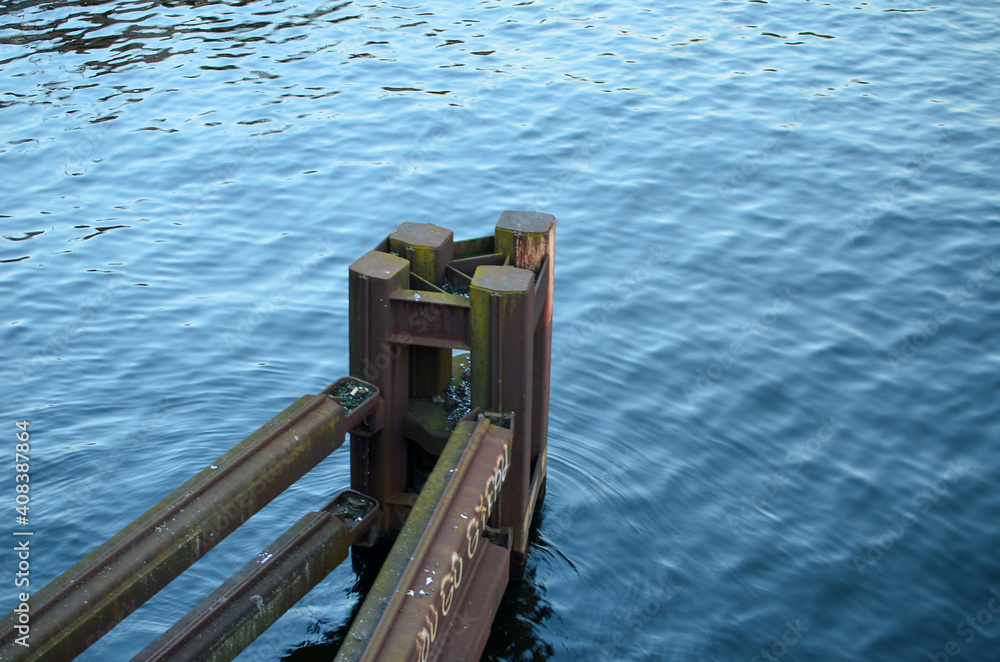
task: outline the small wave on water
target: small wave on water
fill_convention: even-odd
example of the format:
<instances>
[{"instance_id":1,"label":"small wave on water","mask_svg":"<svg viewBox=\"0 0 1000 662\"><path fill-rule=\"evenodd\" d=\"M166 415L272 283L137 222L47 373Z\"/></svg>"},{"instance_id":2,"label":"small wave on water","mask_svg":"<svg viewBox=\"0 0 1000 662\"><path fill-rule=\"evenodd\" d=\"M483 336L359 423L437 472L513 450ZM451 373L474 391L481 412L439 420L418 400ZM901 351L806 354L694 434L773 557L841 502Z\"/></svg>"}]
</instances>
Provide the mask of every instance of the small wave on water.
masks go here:
<instances>
[{"instance_id":1,"label":"small wave on water","mask_svg":"<svg viewBox=\"0 0 1000 662\"><path fill-rule=\"evenodd\" d=\"M278 0L30 2L0 6L0 191L0 281L6 305L0 327L4 422L30 418L33 432L32 521L37 527L32 583L42 586L304 393L319 391L348 370L347 266L404 221L440 224L462 239L488 234L504 209L539 209L558 217L548 480L525 581L510 586L484 659L899 659L988 658L1000 641L996 618L967 632L1000 587L996 440L1000 310L996 59L1000 20L987 8L960 1L951 5L719 2L688 6L512 1L442 6L339 2L302 5ZM345 452L332 456L79 659L128 659L301 516L351 481ZM330 659L360 598L353 569L340 566L238 659Z\"/></svg>"}]
</instances>

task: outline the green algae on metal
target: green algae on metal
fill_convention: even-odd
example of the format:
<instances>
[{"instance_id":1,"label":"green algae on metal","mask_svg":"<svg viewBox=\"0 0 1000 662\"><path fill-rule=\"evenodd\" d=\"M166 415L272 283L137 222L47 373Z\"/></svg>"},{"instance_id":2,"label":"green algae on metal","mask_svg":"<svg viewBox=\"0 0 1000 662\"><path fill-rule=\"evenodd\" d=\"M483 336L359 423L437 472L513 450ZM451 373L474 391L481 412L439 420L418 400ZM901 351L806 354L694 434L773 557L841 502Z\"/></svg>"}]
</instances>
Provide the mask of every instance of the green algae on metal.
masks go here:
<instances>
[{"instance_id":1,"label":"green algae on metal","mask_svg":"<svg viewBox=\"0 0 1000 662\"><path fill-rule=\"evenodd\" d=\"M339 402L345 411L345 413L349 413L370 397L371 393L370 388L358 382L350 380L345 380L335 388L330 391L329 396Z\"/></svg>"}]
</instances>

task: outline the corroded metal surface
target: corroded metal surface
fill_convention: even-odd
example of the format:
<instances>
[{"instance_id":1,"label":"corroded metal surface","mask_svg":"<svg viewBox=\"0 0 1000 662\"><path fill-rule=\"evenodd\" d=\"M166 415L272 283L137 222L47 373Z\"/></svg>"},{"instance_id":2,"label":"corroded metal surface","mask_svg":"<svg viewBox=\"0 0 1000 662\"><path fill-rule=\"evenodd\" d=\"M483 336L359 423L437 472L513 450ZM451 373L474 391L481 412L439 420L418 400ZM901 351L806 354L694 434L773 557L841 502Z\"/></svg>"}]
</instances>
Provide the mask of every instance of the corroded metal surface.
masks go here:
<instances>
[{"instance_id":1,"label":"corroded metal surface","mask_svg":"<svg viewBox=\"0 0 1000 662\"><path fill-rule=\"evenodd\" d=\"M535 276L530 270L507 266L480 266L472 282L471 299L473 307L472 328L472 386L473 406L499 411L515 412L510 471L502 499L503 511L500 524L513 530L512 550L522 556L527 550L527 539L523 522L531 519L532 506L529 502L531 474L533 379L532 374Z\"/></svg>"},{"instance_id":2,"label":"corroded metal surface","mask_svg":"<svg viewBox=\"0 0 1000 662\"><path fill-rule=\"evenodd\" d=\"M31 630L33 645L29 650L15 644L15 613L4 620L0 637L0 660L71 660L100 638L270 501L343 443L344 434L378 407L378 391L373 385L354 380L369 390L370 397L347 414L339 402L328 395L342 379L317 396L304 396L132 523L33 596Z\"/></svg>"},{"instance_id":3,"label":"corroded metal surface","mask_svg":"<svg viewBox=\"0 0 1000 662\"><path fill-rule=\"evenodd\" d=\"M469 416L457 423L455 429L440 456L436 467L430 474L393 546L363 604L355 618L337 656L338 662L346 662L360 658L416 549L417 545L453 475L454 469L474 434L481 434L486 423L477 421L478 412L471 412Z\"/></svg>"},{"instance_id":4,"label":"corroded metal surface","mask_svg":"<svg viewBox=\"0 0 1000 662\"><path fill-rule=\"evenodd\" d=\"M352 366L382 361L369 376L380 380L388 410L405 422L399 409L408 398L439 398L446 383L447 349L470 349L472 354L471 384L474 407L516 413L517 428L514 432L511 453L511 471L504 497L504 525L512 529L512 549L521 568L527 548L527 533L545 477L547 443L554 264L555 218L545 213L504 211L492 236L455 242L449 232L430 224L404 223L382 246L396 254L372 252L351 268L371 275L367 285L378 289L364 292L371 312L361 305L352 308L352 321L358 332L352 334ZM388 502L395 493L416 489L415 485L399 477L407 443L396 430L382 435L380 444L360 446L356 457L365 464L352 462L356 487ZM400 374L402 361L408 362L409 388L405 394L384 376L390 372ZM373 490L379 482L379 474L396 476L391 489ZM394 276L407 269L422 278ZM386 531L399 526L400 522L387 518ZM374 458L379 448L394 449ZM391 397L386 393L391 387L398 391ZM407 467L413 467L413 458L406 458ZM370 344L363 348L361 338L367 338Z\"/></svg>"},{"instance_id":5,"label":"corroded metal surface","mask_svg":"<svg viewBox=\"0 0 1000 662\"><path fill-rule=\"evenodd\" d=\"M536 306L533 336L532 378L533 412L531 423L531 458L533 463L547 452L547 443L550 379L556 220L552 215L536 212L504 211L496 227L496 249L508 255L513 266L534 271L537 275L535 296Z\"/></svg>"},{"instance_id":6,"label":"corroded metal surface","mask_svg":"<svg viewBox=\"0 0 1000 662\"><path fill-rule=\"evenodd\" d=\"M408 459L402 428L407 406L409 375L409 352L407 346L390 340L392 329L391 293L410 285L410 262L392 254L371 251L351 264L349 277L350 315L350 372L377 385L385 404L381 430L351 435L351 487L378 500L384 506L377 533L398 529L400 523L386 506L395 494L406 491Z\"/></svg>"},{"instance_id":7,"label":"corroded metal surface","mask_svg":"<svg viewBox=\"0 0 1000 662\"><path fill-rule=\"evenodd\" d=\"M532 517L545 487L553 290L555 218L544 213L504 211L492 236L454 242L451 231L431 224L406 223L350 266L350 371L368 382L345 377L317 396L303 397L32 598L32 640L41 644L27 651L12 643L17 631L14 612L0 625L0 660L71 660L336 448L351 430L351 485L380 504L356 527L329 512L309 514L271 547L276 562L265 569L249 564L138 659L229 660L342 559L348 545L370 545L380 534L400 533L337 658L342 660L473 659L480 654L509 576L521 576ZM446 410L453 349L470 349L469 405L479 408L457 423ZM431 410L427 416L414 408L413 402ZM481 409L506 413L483 417Z\"/></svg>"},{"instance_id":8,"label":"corroded metal surface","mask_svg":"<svg viewBox=\"0 0 1000 662\"><path fill-rule=\"evenodd\" d=\"M489 418L481 417L470 430L471 421L461 422L419 500L434 504L432 512L408 521L381 572L339 654L337 660L387 660L478 659L490 628L482 621L491 622L507 581L509 549L493 544L484 534L497 506L509 465L511 430L492 424ZM454 450L465 445L456 460Z\"/></svg>"},{"instance_id":9,"label":"corroded metal surface","mask_svg":"<svg viewBox=\"0 0 1000 662\"><path fill-rule=\"evenodd\" d=\"M469 319L470 306L469 299L452 294L400 289L390 295L392 306L392 329L390 340L406 344L421 344L428 347L445 348L468 349ZM451 356L447 354L447 367L450 375ZM415 393L413 397L425 397Z\"/></svg>"},{"instance_id":10,"label":"corroded metal surface","mask_svg":"<svg viewBox=\"0 0 1000 662\"><path fill-rule=\"evenodd\" d=\"M435 225L405 222L389 235L389 251L409 260L411 264L411 272L433 283L441 283L446 265L453 259L454 251L453 231Z\"/></svg>"},{"instance_id":11,"label":"corroded metal surface","mask_svg":"<svg viewBox=\"0 0 1000 662\"><path fill-rule=\"evenodd\" d=\"M345 559L356 536L368 528L377 518L378 502L349 489L340 493L321 511L309 513L197 606L192 611L135 657L132 662L228 662L233 659Z\"/></svg>"},{"instance_id":12,"label":"corroded metal surface","mask_svg":"<svg viewBox=\"0 0 1000 662\"><path fill-rule=\"evenodd\" d=\"M525 211L504 211L496 227L496 250L509 256L513 266L538 272L546 257L554 257L554 237L555 217L545 213Z\"/></svg>"}]
</instances>

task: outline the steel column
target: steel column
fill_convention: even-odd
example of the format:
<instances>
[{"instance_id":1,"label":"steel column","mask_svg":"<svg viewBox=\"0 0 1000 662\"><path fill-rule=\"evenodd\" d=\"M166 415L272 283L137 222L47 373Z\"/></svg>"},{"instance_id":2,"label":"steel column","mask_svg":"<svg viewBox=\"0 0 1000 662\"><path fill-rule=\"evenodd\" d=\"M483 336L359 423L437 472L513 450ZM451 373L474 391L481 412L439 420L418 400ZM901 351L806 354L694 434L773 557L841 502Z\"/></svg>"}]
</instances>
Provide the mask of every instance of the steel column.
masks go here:
<instances>
[{"instance_id":1,"label":"steel column","mask_svg":"<svg viewBox=\"0 0 1000 662\"><path fill-rule=\"evenodd\" d=\"M369 433L351 433L351 487L376 499L383 505L378 533L398 528L389 505L395 495L406 490L407 467L408 457L402 427L407 407L408 389L408 347L390 340L392 329L391 296L395 291L409 286L410 264L405 258L373 250L351 264L349 277L350 315L350 372L376 385L380 390L385 406L381 430Z\"/></svg>"},{"instance_id":2,"label":"steel column","mask_svg":"<svg viewBox=\"0 0 1000 662\"><path fill-rule=\"evenodd\" d=\"M431 224L407 223L400 225L389 237L389 248L391 252L409 260L411 273L436 286L443 285L445 269L454 256L453 231ZM410 349L410 397L418 398L431 397L442 392L451 377L451 350L411 344Z\"/></svg>"},{"instance_id":3,"label":"steel column","mask_svg":"<svg viewBox=\"0 0 1000 662\"><path fill-rule=\"evenodd\" d=\"M547 440L550 382L551 347L554 283L554 260L556 219L552 215L538 212L504 211L496 227L496 249L508 256L513 266L531 270L537 274L536 291L537 322L534 329L533 354L533 417L531 423L531 460L534 465L547 451Z\"/></svg>"}]
</instances>

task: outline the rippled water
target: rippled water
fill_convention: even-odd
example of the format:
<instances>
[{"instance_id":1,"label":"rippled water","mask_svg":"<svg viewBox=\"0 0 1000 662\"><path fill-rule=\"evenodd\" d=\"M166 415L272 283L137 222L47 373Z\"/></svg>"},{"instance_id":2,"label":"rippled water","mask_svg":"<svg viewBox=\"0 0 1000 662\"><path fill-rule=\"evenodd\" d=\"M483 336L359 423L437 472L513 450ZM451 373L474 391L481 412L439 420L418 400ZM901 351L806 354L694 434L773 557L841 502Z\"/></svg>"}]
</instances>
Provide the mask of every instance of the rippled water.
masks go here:
<instances>
[{"instance_id":1,"label":"rippled water","mask_svg":"<svg viewBox=\"0 0 1000 662\"><path fill-rule=\"evenodd\" d=\"M761 660L800 660L997 659L1000 621L990 590L1000 591L998 474L1000 278L998 15L989 3L726 1L638 6L623 2L321 3L140 1L0 2L0 281L2 285L2 418L12 449L18 419L32 421L32 586L39 588L293 400L348 372L346 267L403 221L439 223L463 238L489 233L503 209L540 209L559 218L548 494L532 545L528 581L509 592L488 648L488 659ZM297 518L349 483L348 454L337 453L79 659L127 660ZM337 570L241 656L240 660L330 660L358 598L349 564ZM0 480L13 507L13 467ZM12 577L14 560L7 551L0 565Z\"/></svg>"}]
</instances>

